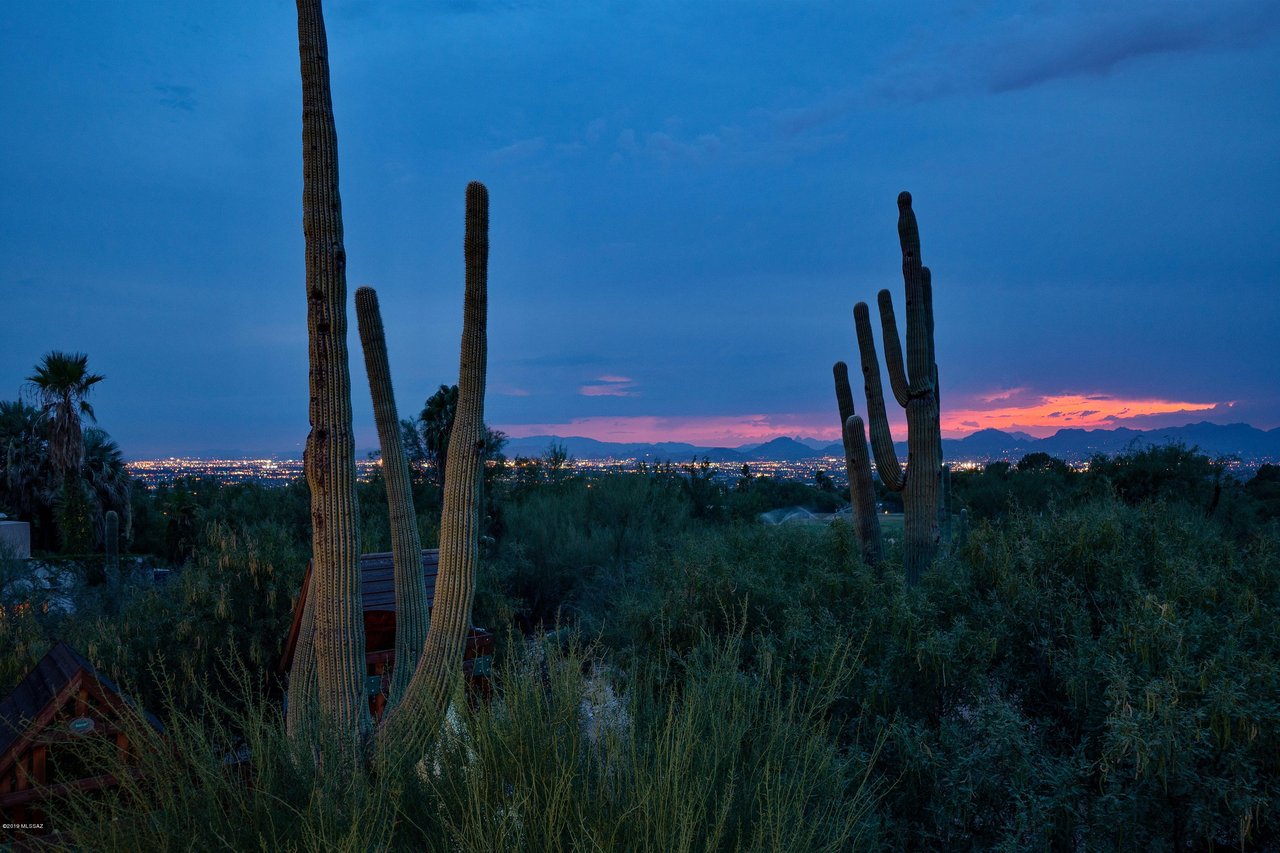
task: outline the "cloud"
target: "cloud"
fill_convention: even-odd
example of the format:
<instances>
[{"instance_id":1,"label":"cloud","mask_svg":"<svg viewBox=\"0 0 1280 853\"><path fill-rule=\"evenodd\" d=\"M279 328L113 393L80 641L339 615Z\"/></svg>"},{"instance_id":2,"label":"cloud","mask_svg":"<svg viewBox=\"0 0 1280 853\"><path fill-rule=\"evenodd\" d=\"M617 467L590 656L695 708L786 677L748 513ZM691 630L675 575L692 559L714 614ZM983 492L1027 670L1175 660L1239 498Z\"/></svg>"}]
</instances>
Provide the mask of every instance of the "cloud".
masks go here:
<instances>
[{"instance_id":1,"label":"cloud","mask_svg":"<svg viewBox=\"0 0 1280 853\"><path fill-rule=\"evenodd\" d=\"M197 102L194 96L194 89L188 86L155 84L152 88L160 95L157 99L159 103L170 108L189 112L194 111Z\"/></svg>"},{"instance_id":2,"label":"cloud","mask_svg":"<svg viewBox=\"0 0 1280 853\"><path fill-rule=\"evenodd\" d=\"M1016 399L1029 392L1029 389L1024 387L1015 387L1010 389L1004 389L978 395L978 399L985 403L990 403L1009 400Z\"/></svg>"},{"instance_id":3,"label":"cloud","mask_svg":"<svg viewBox=\"0 0 1280 853\"><path fill-rule=\"evenodd\" d=\"M492 162L501 165L527 160L543 150L545 143L545 138L541 136L518 141L498 149L490 153L489 158Z\"/></svg>"},{"instance_id":4,"label":"cloud","mask_svg":"<svg viewBox=\"0 0 1280 853\"><path fill-rule=\"evenodd\" d=\"M1222 0L1212 3L1196 3L1185 0L1146 0L1119 4L1100 0L1068 2L1043 3L1033 12L1000 10L997 17L971 21L955 20L940 38L910 45L868 86L872 93L895 100L924 101L963 91L984 91L997 94L1030 88L1058 79L1106 75L1134 61L1153 56L1242 49L1266 42L1280 27L1280 6L1270 0Z\"/></svg>"},{"instance_id":5,"label":"cloud","mask_svg":"<svg viewBox=\"0 0 1280 853\"><path fill-rule=\"evenodd\" d=\"M603 375L596 378L594 382L580 386L578 390L579 395L593 397L601 396L618 397L639 397L639 392L635 390L633 380L627 377L612 375Z\"/></svg>"}]
</instances>

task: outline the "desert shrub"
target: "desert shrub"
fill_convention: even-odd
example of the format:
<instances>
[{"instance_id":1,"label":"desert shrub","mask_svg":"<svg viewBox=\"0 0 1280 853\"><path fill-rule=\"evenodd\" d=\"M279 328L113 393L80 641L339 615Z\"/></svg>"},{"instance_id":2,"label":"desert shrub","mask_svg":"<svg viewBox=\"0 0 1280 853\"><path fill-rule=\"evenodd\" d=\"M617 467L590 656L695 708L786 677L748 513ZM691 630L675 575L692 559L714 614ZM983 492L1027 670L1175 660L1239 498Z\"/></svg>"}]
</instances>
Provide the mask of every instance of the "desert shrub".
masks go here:
<instances>
[{"instance_id":1,"label":"desert shrub","mask_svg":"<svg viewBox=\"0 0 1280 853\"><path fill-rule=\"evenodd\" d=\"M1242 549L1194 507L1147 504L1136 508L1108 499L1049 514L1015 513L999 525L979 526L960 553L943 562L917 590L901 590L891 571L882 581L866 577L849 629L866 637L864 669L854 686L863 727L871 720L894 721L880 765L898 781L886 797L888 835L903 847L991 849L1164 849L1255 842L1277 832L1275 786L1280 777L1280 641L1272 627L1280 610L1280 550L1274 535L1260 535Z\"/></svg>"},{"instance_id":2,"label":"desert shrub","mask_svg":"<svg viewBox=\"0 0 1280 853\"><path fill-rule=\"evenodd\" d=\"M677 484L672 478L653 475L614 474L591 478L573 478L524 492L503 505L505 531L481 583L483 589L501 590L511 603L522 626L552 625L561 619L571 619L580 608L583 594L597 574L633 563L690 525L690 509Z\"/></svg>"},{"instance_id":3,"label":"desert shrub","mask_svg":"<svg viewBox=\"0 0 1280 853\"><path fill-rule=\"evenodd\" d=\"M272 521L244 525L238 530L216 523L207 528L193 561L166 583L138 588L115 612L85 611L66 626L66 639L110 676L133 690L146 707L160 707L163 685L167 684L179 708L196 711L204 695L224 697L235 687L231 676L238 667L246 667L260 691L268 688L287 633L294 600L300 588L307 555L299 550L291 533Z\"/></svg>"},{"instance_id":4,"label":"desert shrub","mask_svg":"<svg viewBox=\"0 0 1280 853\"><path fill-rule=\"evenodd\" d=\"M624 659L682 656L705 636L726 636L739 629L770 639L779 658L801 668L808 660L849 635L846 622L854 588L848 527L781 527L736 524L697 528L675 536L667 547L650 551L643 560L617 565L596 576L584 597L583 627Z\"/></svg>"}]
</instances>

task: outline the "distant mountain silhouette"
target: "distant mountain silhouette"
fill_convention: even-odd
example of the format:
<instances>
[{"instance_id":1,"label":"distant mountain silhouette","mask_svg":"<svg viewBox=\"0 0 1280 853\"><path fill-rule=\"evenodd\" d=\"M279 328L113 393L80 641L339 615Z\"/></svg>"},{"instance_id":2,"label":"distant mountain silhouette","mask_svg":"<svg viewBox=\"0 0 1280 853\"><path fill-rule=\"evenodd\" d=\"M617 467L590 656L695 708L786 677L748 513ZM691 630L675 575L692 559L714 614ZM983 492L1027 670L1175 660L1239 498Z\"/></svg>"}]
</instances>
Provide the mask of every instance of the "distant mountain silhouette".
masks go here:
<instances>
[{"instance_id":1,"label":"distant mountain silhouette","mask_svg":"<svg viewBox=\"0 0 1280 853\"><path fill-rule=\"evenodd\" d=\"M794 461L819 457L823 455L820 451L806 444L788 437L779 437L756 447L750 452L751 458L761 460Z\"/></svg>"},{"instance_id":2,"label":"distant mountain silhouette","mask_svg":"<svg viewBox=\"0 0 1280 853\"><path fill-rule=\"evenodd\" d=\"M702 447L683 442L627 443L605 442L581 436L562 437L550 435L540 435L510 439L503 452L508 456L542 457L554 443L561 445L571 457L582 459L642 459L648 461L663 461L686 462L696 457L700 459L704 457L717 462L747 461L750 457L733 449L720 447Z\"/></svg>"},{"instance_id":3,"label":"distant mountain silhouette","mask_svg":"<svg viewBox=\"0 0 1280 853\"><path fill-rule=\"evenodd\" d=\"M1008 459L1015 462L1027 453L1042 452L1068 460L1086 459L1097 453L1109 455L1143 447L1179 443L1212 456L1237 456L1246 461L1262 458L1280 458L1280 428L1265 431L1242 423L1224 425L1202 422L1177 427L1141 431L1123 427L1112 429L1063 429L1046 438L1037 439L1024 433L984 429L958 439L943 439L943 454L946 459ZM542 456L553 441L563 445L571 456L583 459L637 459L682 462L705 457L718 462L765 460L791 461L844 455L840 442L826 443L816 439L781 437L762 444L747 444L734 448L700 446L678 442L642 443L611 443L583 437L560 437L545 435L510 440L506 448L507 456ZM906 442L897 442L894 447L902 458L907 454Z\"/></svg>"}]
</instances>

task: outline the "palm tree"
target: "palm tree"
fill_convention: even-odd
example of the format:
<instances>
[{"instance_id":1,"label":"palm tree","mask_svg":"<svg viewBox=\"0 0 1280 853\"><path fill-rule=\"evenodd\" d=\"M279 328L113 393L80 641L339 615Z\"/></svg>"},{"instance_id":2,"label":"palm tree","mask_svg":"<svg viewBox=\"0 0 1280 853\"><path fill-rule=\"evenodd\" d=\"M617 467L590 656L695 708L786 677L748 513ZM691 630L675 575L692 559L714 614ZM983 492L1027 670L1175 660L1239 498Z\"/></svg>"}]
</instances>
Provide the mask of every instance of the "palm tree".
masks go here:
<instances>
[{"instance_id":1,"label":"palm tree","mask_svg":"<svg viewBox=\"0 0 1280 853\"><path fill-rule=\"evenodd\" d=\"M103 376L87 372L87 354L52 351L46 354L34 374L26 378L49 421L49 454L54 470L65 478L70 474L77 473L83 463L84 445L81 424L81 414L96 422L93 409L86 399L93 385L103 380Z\"/></svg>"},{"instance_id":2,"label":"palm tree","mask_svg":"<svg viewBox=\"0 0 1280 853\"><path fill-rule=\"evenodd\" d=\"M46 427L45 416L41 410L20 401L0 401L0 508L27 520L33 520L41 508L50 502L56 489L51 477L46 455Z\"/></svg>"},{"instance_id":3,"label":"palm tree","mask_svg":"<svg viewBox=\"0 0 1280 853\"><path fill-rule=\"evenodd\" d=\"M86 399L93 386L105 377L87 371L87 354L52 351L46 354L34 373L26 379L48 420L48 457L55 476L61 480L61 488L56 502L57 524L62 550L67 553L83 553L93 546L93 529L88 498L80 474L84 456L84 440L81 424L81 415L92 421L96 420L92 407Z\"/></svg>"}]
</instances>

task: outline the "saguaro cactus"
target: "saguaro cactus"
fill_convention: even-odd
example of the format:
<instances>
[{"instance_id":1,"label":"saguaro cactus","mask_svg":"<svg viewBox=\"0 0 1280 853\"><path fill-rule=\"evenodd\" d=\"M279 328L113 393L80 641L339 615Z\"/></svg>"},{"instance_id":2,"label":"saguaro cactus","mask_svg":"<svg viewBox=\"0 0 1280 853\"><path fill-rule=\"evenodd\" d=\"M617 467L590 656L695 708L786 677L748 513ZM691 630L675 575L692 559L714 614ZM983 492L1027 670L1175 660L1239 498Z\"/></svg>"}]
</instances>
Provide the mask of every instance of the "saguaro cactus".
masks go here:
<instances>
[{"instance_id":1,"label":"saguaro cactus","mask_svg":"<svg viewBox=\"0 0 1280 853\"><path fill-rule=\"evenodd\" d=\"M421 652L427 628L426 596L421 563L421 547L408 463L404 450L391 380L385 336L376 293L371 287L360 287L355 294L356 313L382 454L382 471L388 499L393 558L393 577L396 607L395 653L389 699L392 708L398 702L409 682Z\"/></svg>"},{"instance_id":2,"label":"saguaro cactus","mask_svg":"<svg viewBox=\"0 0 1280 853\"><path fill-rule=\"evenodd\" d=\"M846 363L839 361L832 366L840 419L854 525L864 562L876 566L882 558L881 537L864 422L856 416Z\"/></svg>"},{"instance_id":3,"label":"saguaro cactus","mask_svg":"<svg viewBox=\"0 0 1280 853\"><path fill-rule=\"evenodd\" d=\"M898 461L888 423L868 306L860 301L854 310L870 425L871 443L881 480L888 489L904 493L904 565L907 583L915 584L934 559L939 541L939 491L941 451L937 372L934 350L931 274L922 264L918 228L909 193L903 192L898 196L900 238L907 309L907 357L905 365L889 290L881 290L878 295L886 364L895 400L905 408L908 430L908 463L905 470Z\"/></svg>"},{"instance_id":4,"label":"saguaro cactus","mask_svg":"<svg viewBox=\"0 0 1280 853\"><path fill-rule=\"evenodd\" d=\"M341 740L353 743L352 756L371 723L365 693L365 644L358 559L359 551L346 312L346 266L338 175L337 139L331 99L326 35L320 0L297 0L299 45L303 101L303 217L306 259L306 293L309 348L309 409L311 429L305 446L304 467L311 494L313 569L310 596L314 601L315 699L321 718Z\"/></svg>"},{"instance_id":5,"label":"saguaro cactus","mask_svg":"<svg viewBox=\"0 0 1280 853\"><path fill-rule=\"evenodd\" d=\"M471 182L466 189L466 227L464 241L466 276L457 405L449 444L440 537L440 558L433 605L424 651L397 716L412 718L447 705L450 683L461 664L466 635L469 628L479 550L479 512L485 442L484 405L487 353L488 192L483 183Z\"/></svg>"},{"instance_id":6,"label":"saguaro cactus","mask_svg":"<svg viewBox=\"0 0 1280 853\"><path fill-rule=\"evenodd\" d=\"M109 578L118 579L120 569L119 556L119 516L114 510L110 510L105 513L104 526L105 566Z\"/></svg>"},{"instance_id":7,"label":"saguaro cactus","mask_svg":"<svg viewBox=\"0 0 1280 853\"><path fill-rule=\"evenodd\" d=\"M313 567L290 684L289 730L296 736L310 732L312 719L353 748L340 757L359 759L370 721L364 689L365 655L358 554L354 453L345 315L345 258L338 181L336 136L330 94L325 29L319 0L297 0L303 100L304 221L310 369L310 424L304 466L312 496ZM385 716L379 741L394 737L419 738L446 705L454 675L459 671L469 623L478 553L479 503L484 446L483 401L485 391L488 234L488 194L483 184L471 183L467 189L465 249L466 281L458 402L451 440L441 531L441 553L432 618L399 705ZM398 619L411 630L397 640L397 675L410 673L414 625L422 625L413 600L422 595L417 544L406 528L416 527L391 392L384 340L374 292L362 290L357 299L388 480L402 473L401 498L391 494ZM409 574L419 579L415 590Z\"/></svg>"}]
</instances>

